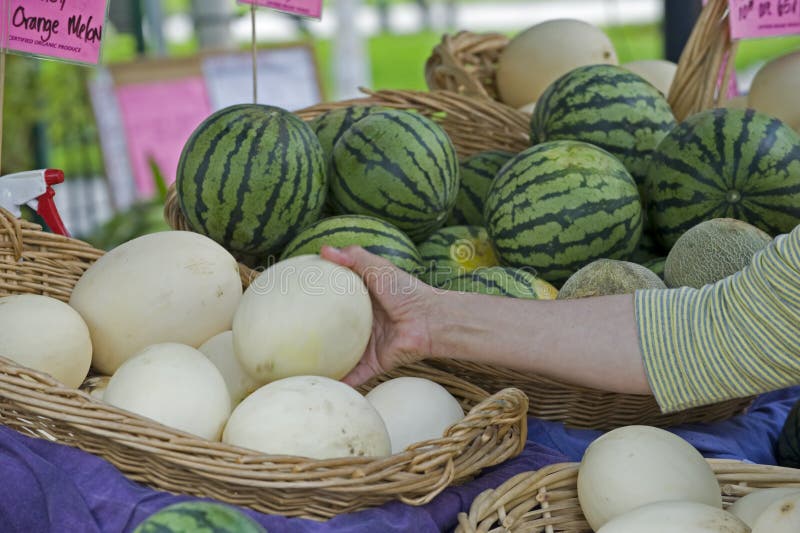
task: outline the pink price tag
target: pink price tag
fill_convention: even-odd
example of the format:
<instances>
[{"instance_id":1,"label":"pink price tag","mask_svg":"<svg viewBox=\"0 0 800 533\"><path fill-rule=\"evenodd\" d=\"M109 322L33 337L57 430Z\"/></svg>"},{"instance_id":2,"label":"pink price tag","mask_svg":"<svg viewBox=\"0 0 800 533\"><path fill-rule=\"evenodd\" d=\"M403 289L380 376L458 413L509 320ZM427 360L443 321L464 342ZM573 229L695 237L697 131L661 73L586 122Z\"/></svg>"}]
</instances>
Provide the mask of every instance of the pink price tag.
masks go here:
<instances>
[{"instance_id":1,"label":"pink price tag","mask_svg":"<svg viewBox=\"0 0 800 533\"><path fill-rule=\"evenodd\" d=\"M320 19L322 14L322 0L239 0L240 3L254 5L269 8L287 13L311 18Z\"/></svg>"},{"instance_id":2,"label":"pink price tag","mask_svg":"<svg viewBox=\"0 0 800 533\"><path fill-rule=\"evenodd\" d=\"M800 0L730 0L730 12L729 17L732 39L756 38L800 34Z\"/></svg>"},{"instance_id":3,"label":"pink price tag","mask_svg":"<svg viewBox=\"0 0 800 533\"><path fill-rule=\"evenodd\" d=\"M88 64L98 64L100 57L101 42L107 9L107 0L0 0L0 26L4 38L3 46L9 51Z\"/></svg>"},{"instance_id":4,"label":"pink price tag","mask_svg":"<svg viewBox=\"0 0 800 533\"><path fill-rule=\"evenodd\" d=\"M127 146L138 192L141 197L150 198L155 190L153 176L149 164L150 158L154 159L169 185L175 180L178 163L182 149L196 127L212 112L204 80L201 76L183 79L124 85L117 88L116 92L121 112Z\"/></svg>"}]
</instances>

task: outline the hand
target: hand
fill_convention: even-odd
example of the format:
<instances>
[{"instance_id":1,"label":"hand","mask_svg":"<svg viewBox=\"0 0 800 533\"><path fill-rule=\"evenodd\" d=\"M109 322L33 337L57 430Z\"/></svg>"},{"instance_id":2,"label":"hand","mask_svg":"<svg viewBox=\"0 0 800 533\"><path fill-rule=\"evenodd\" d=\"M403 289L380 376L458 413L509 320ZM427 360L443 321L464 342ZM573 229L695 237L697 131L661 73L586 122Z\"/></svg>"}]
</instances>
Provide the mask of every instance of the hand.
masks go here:
<instances>
[{"instance_id":1,"label":"hand","mask_svg":"<svg viewBox=\"0 0 800 533\"><path fill-rule=\"evenodd\" d=\"M396 367L418 361L429 355L431 344L429 323L432 300L435 295L431 287L397 267L387 260L372 254L357 245L341 249L324 246L320 255L325 259L351 269L362 278L370 293L373 309L373 329L369 343L361 359L355 368L343 378L344 382L352 386L360 385L372 377Z\"/></svg>"}]
</instances>

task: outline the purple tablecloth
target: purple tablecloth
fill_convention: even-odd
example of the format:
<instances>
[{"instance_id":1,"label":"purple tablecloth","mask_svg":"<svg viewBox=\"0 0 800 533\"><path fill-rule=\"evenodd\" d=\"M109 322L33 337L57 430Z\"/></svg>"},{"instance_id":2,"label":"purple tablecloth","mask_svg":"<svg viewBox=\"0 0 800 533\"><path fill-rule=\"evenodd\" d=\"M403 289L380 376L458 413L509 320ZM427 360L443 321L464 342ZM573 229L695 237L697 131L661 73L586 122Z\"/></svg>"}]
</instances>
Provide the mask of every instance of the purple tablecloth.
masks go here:
<instances>
[{"instance_id":1,"label":"purple tablecloth","mask_svg":"<svg viewBox=\"0 0 800 533\"><path fill-rule=\"evenodd\" d=\"M65 533L128 532L148 515L169 504L192 499L152 490L128 480L110 463L76 449L25 436L0 425L0 533ZM494 487L515 474L561 461L579 460L585 448L600 432L566 429L560 424L530 419L528 444L519 457L486 471L481 477L465 485L448 489L427 506L413 507L396 502L322 522L262 515L245 510L271 532L370 533L447 531L454 527L458 512L466 510L476 495L487 488ZM740 459L766 464L774 464L774 443L791 406L800 396L800 387L761 396L747 415L711 425L688 425L673 429L698 448L705 456Z\"/></svg>"}]
</instances>

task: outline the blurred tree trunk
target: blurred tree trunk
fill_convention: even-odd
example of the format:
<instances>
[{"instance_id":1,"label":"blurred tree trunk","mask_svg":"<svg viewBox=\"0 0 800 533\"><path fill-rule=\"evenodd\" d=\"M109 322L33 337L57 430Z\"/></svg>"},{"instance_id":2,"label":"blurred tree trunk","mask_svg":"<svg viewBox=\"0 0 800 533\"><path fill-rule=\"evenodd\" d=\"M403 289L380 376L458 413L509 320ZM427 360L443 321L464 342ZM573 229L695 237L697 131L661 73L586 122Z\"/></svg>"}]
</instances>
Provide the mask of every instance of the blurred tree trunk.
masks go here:
<instances>
[{"instance_id":1,"label":"blurred tree trunk","mask_svg":"<svg viewBox=\"0 0 800 533\"><path fill-rule=\"evenodd\" d=\"M336 88L335 99L343 99L364 96L358 90L359 86L371 86L371 77L367 52L364 38L358 27L358 13L362 3L361 0L336 0L334 6L337 26L334 41L334 68Z\"/></svg>"},{"instance_id":2,"label":"blurred tree trunk","mask_svg":"<svg viewBox=\"0 0 800 533\"><path fill-rule=\"evenodd\" d=\"M230 25L234 12L235 5L233 0L192 0L192 15L199 46L203 48L230 48L234 46Z\"/></svg>"},{"instance_id":3,"label":"blurred tree trunk","mask_svg":"<svg viewBox=\"0 0 800 533\"><path fill-rule=\"evenodd\" d=\"M702 0L664 0L664 27L665 59L677 63L703 7Z\"/></svg>"}]
</instances>

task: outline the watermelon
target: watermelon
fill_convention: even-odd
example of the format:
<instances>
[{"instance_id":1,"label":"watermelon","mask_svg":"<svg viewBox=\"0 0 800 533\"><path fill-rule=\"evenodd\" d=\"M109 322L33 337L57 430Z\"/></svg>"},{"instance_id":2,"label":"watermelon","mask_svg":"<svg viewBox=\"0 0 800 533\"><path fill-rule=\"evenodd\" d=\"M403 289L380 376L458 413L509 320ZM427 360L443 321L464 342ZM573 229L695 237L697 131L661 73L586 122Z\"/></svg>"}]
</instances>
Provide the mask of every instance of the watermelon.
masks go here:
<instances>
[{"instance_id":1,"label":"watermelon","mask_svg":"<svg viewBox=\"0 0 800 533\"><path fill-rule=\"evenodd\" d=\"M322 148L310 127L288 111L273 106L242 104L225 108L212 114L195 129L182 151L177 170L176 189L181 209L192 229L211 238L232 252L254 256L263 256L278 253L299 228L306 226L319 218L325 199L327 181Z\"/></svg>"},{"instance_id":2,"label":"watermelon","mask_svg":"<svg viewBox=\"0 0 800 533\"><path fill-rule=\"evenodd\" d=\"M314 118L308 123L316 134L319 140L326 158L326 165L329 164L334 145L341 135L351 126L359 120L376 111L386 109L378 106L353 105L343 108L339 108L328 111Z\"/></svg>"},{"instance_id":3,"label":"watermelon","mask_svg":"<svg viewBox=\"0 0 800 533\"><path fill-rule=\"evenodd\" d=\"M558 286L574 272L598 258L627 259L637 247L642 232L642 210L636 184L623 165L609 153L590 144L576 141L555 141L528 148L506 164L493 182L486 199L485 216L488 232L502 265L532 268L540 277Z\"/></svg>"},{"instance_id":4,"label":"watermelon","mask_svg":"<svg viewBox=\"0 0 800 533\"><path fill-rule=\"evenodd\" d=\"M492 181L503 165L513 157L512 153L500 151L485 151L474 155L461 161L460 166L460 186L455 206L447 222L449 226L463 225L484 226L483 211L485 198Z\"/></svg>"},{"instance_id":5,"label":"watermelon","mask_svg":"<svg viewBox=\"0 0 800 533\"><path fill-rule=\"evenodd\" d=\"M385 258L400 268L412 274L420 274L424 269L420 253L408 236L388 222L372 217L360 215L340 215L318 221L300 232L284 249L281 259L307 254L318 254L324 244L339 248L357 244L370 252Z\"/></svg>"},{"instance_id":6,"label":"watermelon","mask_svg":"<svg viewBox=\"0 0 800 533\"><path fill-rule=\"evenodd\" d=\"M473 271L456 276L445 281L440 285L442 289L491 295L528 299L550 300L555 299L558 291L549 283L524 269L517 269L509 267L496 266L480 268Z\"/></svg>"},{"instance_id":7,"label":"watermelon","mask_svg":"<svg viewBox=\"0 0 800 533\"><path fill-rule=\"evenodd\" d=\"M556 140L574 140L588 142L604 149L621 160L641 189L643 189L649 160L654 149L676 124L672 111L663 94L641 77L624 68L613 65L587 65L570 71L551 84L538 101L531 122L531 138L534 144Z\"/></svg>"},{"instance_id":8,"label":"watermelon","mask_svg":"<svg viewBox=\"0 0 800 533\"><path fill-rule=\"evenodd\" d=\"M151 515L137 526L133 533L266 533L265 529L252 519L240 511L230 506L215 503L199 501L192 501L170 505Z\"/></svg>"},{"instance_id":9,"label":"watermelon","mask_svg":"<svg viewBox=\"0 0 800 533\"><path fill-rule=\"evenodd\" d=\"M700 223L715 218L734 218L751 224L771 235L787 233L800 223L800 135L778 120L752 110L718 108L694 114L673 130L659 145L654 154L647 178L648 213L661 244L669 250L683 233Z\"/></svg>"},{"instance_id":10,"label":"watermelon","mask_svg":"<svg viewBox=\"0 0 800 533\"><path fill-rule=\"evenodd\" d=\"M795 468L800 468L800 400L794 404L787 417L778 439L776 453L777 464L781 466Z\"/></svg>"},{"instance_id":11,"label":"watermelon","mask_svg":"<svg viewBox=\"0 0 800 533\"><path fill-rule=\"evenodd\" d=\"M666 257L658 257L642 263L642 265L649 269L661 278L664 279L664 274L666 259Z\"/></svg>"},{"instance_id":12,"label":"watermelon","mask_svg":"<svg viewBox=\"0 0 800 533\"><path fill-rule=\"evenodd\" d=\"M441 281L485 267L498 266L499 263L489 240L488 234L484 228L475 226L450 226L438 230L418 246L423 262L428 273L427 282L434 286L438 286Z\"/></svg>"},{"instance_id":13,"label":"watermelon","mask_svg":"<svg viewBox=\"0 0 800 533\"><path fill-rule=\"evenodd\" d=\"M357 122L342 134L334 147L331 165L331 182L332 204L338 214L363 214L383 219L398 227L416 242L420 242L444 224L455 203L459 187L458 160L452 143L442 128L431 120L419 114L397 110L386 110L373 113Z\"/></svg>"}]
</instances>

